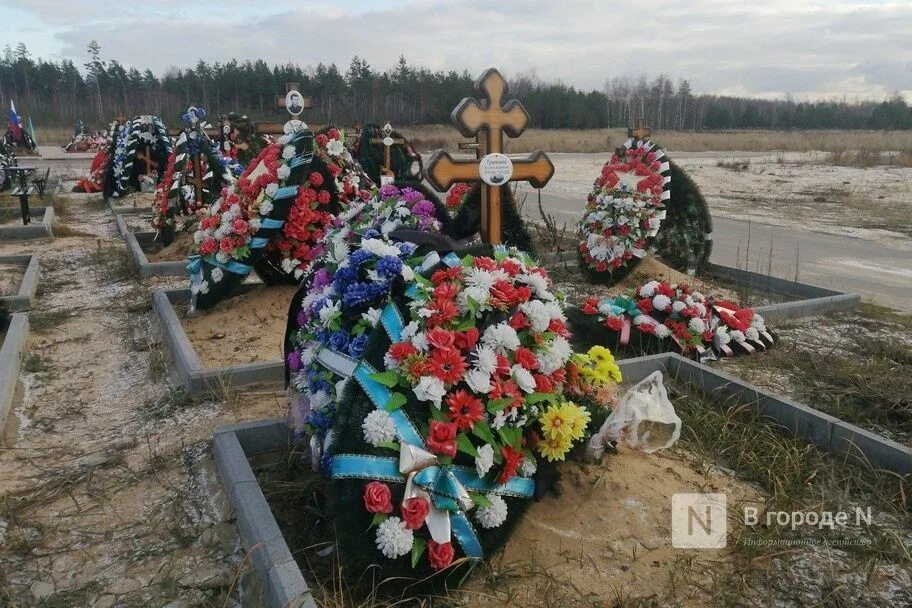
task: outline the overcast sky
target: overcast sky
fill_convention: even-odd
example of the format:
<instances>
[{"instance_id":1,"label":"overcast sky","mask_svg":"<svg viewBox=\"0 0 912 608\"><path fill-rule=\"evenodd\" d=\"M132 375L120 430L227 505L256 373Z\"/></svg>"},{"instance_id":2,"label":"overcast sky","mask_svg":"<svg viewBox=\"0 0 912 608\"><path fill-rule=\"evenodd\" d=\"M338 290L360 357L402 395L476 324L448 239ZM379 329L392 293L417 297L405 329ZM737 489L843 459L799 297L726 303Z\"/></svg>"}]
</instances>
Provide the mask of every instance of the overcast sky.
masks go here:
<instances>
[{"instance_id":1,"label":"overcast sky","mask_svg":"<svg viewBox=\"0 0 912 608\"><path fill-rule=\"evenodd\" d=\"M600 88L609 76L663 73L690 80L694 91L768 97L790 94L800 98L835 97L861 98L880 97L899 91L912 101L912 1L850 0L629 0L622 2L599 0L414 0L410 1L234 0L157 0L149 2L114 0L0 0L0 19L5 43L25 42L35 57L85 62L87 41L97 39L104 57L161 74L170 67L189 67L201 58L208 61L259 58L271 63L295 62L305 66L334 61L344 68L355 54L366 58L375 69L389 69L403 53L410 63L437 69L468 69L475 74L493 65L508 75L534 68L540 77L586 88Z\"/></svg>"}]
</instances>

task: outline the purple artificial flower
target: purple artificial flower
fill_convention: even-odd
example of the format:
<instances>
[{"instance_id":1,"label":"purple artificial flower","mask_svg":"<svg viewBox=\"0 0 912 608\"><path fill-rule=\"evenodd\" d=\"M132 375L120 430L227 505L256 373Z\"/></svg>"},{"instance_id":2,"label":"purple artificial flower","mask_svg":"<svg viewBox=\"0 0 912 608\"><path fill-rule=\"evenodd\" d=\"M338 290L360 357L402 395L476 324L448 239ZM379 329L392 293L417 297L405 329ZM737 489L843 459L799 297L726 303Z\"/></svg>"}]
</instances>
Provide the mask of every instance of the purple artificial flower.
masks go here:
<instances>
[{"instance_id":1,"label":"purple artificial flower","mask_svg":"<svg viewBox=\"0 0 912 608\"><path fill-rule=\"evenodd\" d=\"M400 194L400 190L395 186L391 184L388 184L381 187L380 192L382 198L389 198L397 196Z\"/></svg>"},{"instance_id":2,"label":"purple artificial flower","mask_svg":"<svg viewBox=\"0 0 912 608\"><path fill-rule=\"evenodd\" d=\"M294 373L300 370L301 366L301 361L300 354L296 351L291 351L287 356L287 364L291 372Z\"/></svg>"},{"instance_id":3,"label":"purple artificial flower","mask_svg":"<svg viewBox=\"0 0 912 608\"><path fill-rule=\"evenodd\" d=\"M298 327L303 327L307 322L309 316L306 310L302 308L298 313L296 319Z\"/></svg>"},{"instance_id":4,"label":"purple artificial flower","mask_svg":"<svg viewBox=\"0 0 912 608\"><path fill-rule=\"evenodd\" d=\"M412 188L407 187L402 189L401 193L403 200L409 203L415 203L419 201L423 198L423 194L419 191Z\"/></svg>"},{"instance_id":5,"label":"purple artificial flower","mask_svg":"<svg viewBox=\"0 0 912 608\"><path fill-rule=\"evenodd\" d=\"M433 203L427 200L421 200L412 206L412 213L425 218L429 218L434 216L435 210Z\"/></svg>"},{"instance_id":6,"label":"purple artificial flower","mask_svg":"<svg viewBox=\"0 0 912 608\"><path fill-rule=\"evenodd\" d=\"M321 290L332 282L332 277L326 269L322 268L315 273L313 281L313 290Z\"/></svg>"}]
</instances>

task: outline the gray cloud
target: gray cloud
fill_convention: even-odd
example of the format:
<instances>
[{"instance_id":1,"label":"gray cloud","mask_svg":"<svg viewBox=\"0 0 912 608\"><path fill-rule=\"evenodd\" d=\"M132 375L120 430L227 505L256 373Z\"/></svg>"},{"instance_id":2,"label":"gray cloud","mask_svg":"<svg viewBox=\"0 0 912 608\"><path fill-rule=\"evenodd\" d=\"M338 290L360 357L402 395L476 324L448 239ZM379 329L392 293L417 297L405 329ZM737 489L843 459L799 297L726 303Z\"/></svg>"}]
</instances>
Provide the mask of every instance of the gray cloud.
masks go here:
<instances>
[{"instance_id":1,"label":"gray cloud","mask_svg":"<svg viewBox=\"0 0 912 608\"><path fill-rule=\"evenodd\" d=\"M225 0L193 8L186 1L166 0L139 12L122 12L123 3L110 0L72 0L65 5L51 0L32 0L20 6L54 27L61 54L83 60L88 39L100 41L104 54L130 66L149 67L160 73L172 66L191 67L200 57L208 61L263 58L272 63L293 62L309 66L321 61L346 65L353 55L365 56L375 68L391 68L402 53L413 63L436 69L468 69L474 73L494 64L509 74L534 68L540 76L583 87L600 87L608 76L666 73L674 77L687 77L697 91L759 95L856 96L886 95L896 90L912 93L912 3L835 0L826 3L805 1L663 0L617 3L571 0L567 2L417 0L373 8L366 3L348 8L340 2L320 5L274 1L260 9L240 0Z\"/></svg>"}]
</instances>

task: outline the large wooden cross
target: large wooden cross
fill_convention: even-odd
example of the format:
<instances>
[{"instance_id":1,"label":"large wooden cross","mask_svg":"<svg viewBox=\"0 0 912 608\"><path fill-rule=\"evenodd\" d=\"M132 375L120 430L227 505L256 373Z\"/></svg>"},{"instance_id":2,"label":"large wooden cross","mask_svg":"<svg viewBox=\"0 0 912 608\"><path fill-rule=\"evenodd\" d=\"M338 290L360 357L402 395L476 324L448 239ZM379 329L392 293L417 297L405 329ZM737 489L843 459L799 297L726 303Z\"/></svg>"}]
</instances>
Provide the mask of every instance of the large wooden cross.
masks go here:
<instances>
[{"instance_id":1,"label":"large wooden cross","mask_svg":"<svg viewBox=\"0 0 912 608\"><path fill-rule=\"evenodd\" d=\"M396 144L405 144L407 140L400 138L392 138L392 127L388 120L382 128L384 137L380 138L371 138L369 143L376 144L382 144L384 147L384 161L382 173L387 176L394 177L391 164L391 147Z\"/></svg>"},{"instance_id":2,"label":"large wooden cross","mask_svg":"<svg viewBox=\"0 0 912 608\"><path fill-rule=\"evenodd\" d=\"M643 118L637 118L635 121L635 128L628 128L628 137L635 138L635 139L644 140L650 136L651 131L647 126L646 120Z\"/></svg>"},{"instance_id":3,"label":"large wooden cross","mask_svg":"<svg viewBox=\"0 0 912 608\"><path fill-rule=\"evenodd\" d=\"M464 98L451 113L452 122L466 138L475 136L481 146L479 160L455 160L443 149L434 153L427 167L427 180L439 191L445 191L456 182L483 181L481 192L481 230L484 241L491 244L500 244L502 239L502 187L511 181L526 181L536 188L543 188L554 174L554 166L546 154L539 150L522 159L511 160L503 154L503 135L514 138L522 134L529 121L529 115L518 100L502 103L507 90L506 81L494 67L485 71L475 85L481 99Z\"/></svg>"},{"instance_id":4,"label":"large wooden cross","mask_svg":"<svg viewBox=\"0 0 912 608\"><path fill-rule=\"evenodd\" d=\"M208 202L203 199L206 184L202 172L202 165L199 153L192 156L193 177L185 176L185 182L194 186L195 202L201 204L205 204Z\"/></svg>"},{"instance_id":5,"label":"large wooden cross","mask_svg":"<svg viewBox=\"0 0 912 608\"><path fill-rule=\"evenodd\" d=\"M143 161L144 165L144 172L140 175L149 175L154 170L158 170L158 163L154 159L151 153L151 146L147 145L143 147L142 153L136 154L136 159Z\"/></svg>"}]
</instances>

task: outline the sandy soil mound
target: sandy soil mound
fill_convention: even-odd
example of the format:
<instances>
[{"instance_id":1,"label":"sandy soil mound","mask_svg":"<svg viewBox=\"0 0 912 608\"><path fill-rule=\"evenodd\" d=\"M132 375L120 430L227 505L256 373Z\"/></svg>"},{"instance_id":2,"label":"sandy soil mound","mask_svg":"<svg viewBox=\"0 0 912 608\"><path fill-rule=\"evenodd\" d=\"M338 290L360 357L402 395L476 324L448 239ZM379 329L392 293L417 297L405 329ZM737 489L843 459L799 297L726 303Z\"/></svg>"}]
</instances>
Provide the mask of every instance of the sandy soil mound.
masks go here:
<instances>
[{"instance_id":1,"label":"sandy soil mound","mask_svg":"<svg viewBox=\"0 0 912 608\"><path fill-rule=\"evenodd\" d=\"M183 232L176 235L172 243L158 251L147 254L147 258L150 262L179 261L187 259L190 253L193 242L193 237L191 232Z\"/></svg>"},{"instance_id":2,"label":"sandy soil mound","mask_svg":"<svg viewBox=\"0 0 912 608\"><path fill-rule=\"evenodd\" d=\"M270 287L261 287L222 302L211 309L183 318L183 324L189 338L206 368L253 362L282 359L282 338L284 334L289 304L297 288L293 286L283 285Z\"/></svg>"}]
</instances>

